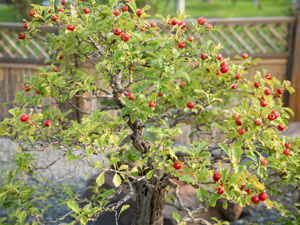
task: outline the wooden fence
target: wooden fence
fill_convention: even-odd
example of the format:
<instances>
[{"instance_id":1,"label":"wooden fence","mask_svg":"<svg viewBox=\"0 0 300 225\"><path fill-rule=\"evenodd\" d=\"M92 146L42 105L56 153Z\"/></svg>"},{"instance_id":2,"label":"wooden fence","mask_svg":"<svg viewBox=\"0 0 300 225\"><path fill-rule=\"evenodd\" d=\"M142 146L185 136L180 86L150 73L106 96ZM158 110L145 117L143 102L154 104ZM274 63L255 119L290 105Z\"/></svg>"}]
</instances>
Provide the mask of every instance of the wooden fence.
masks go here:
<instances>
[{"instance_id":1,"label":"wooden fence","mask_svg":"<svg viewBox=\"0 0 300 225\"><path fill-rule=\"evenodd\" d=\"M299 13L294 17L245 18L221 19L207 19L207 21L213 25L218 25L219 32L211 32L202 38L205 41L211 38L215 43L220 43L224 46L223 53L224 56L232 56L246 52L253 57L258 57L262 59L257 66L252 67L249 71L249 79L258 70L262 71L262 67L268 69L270 73L280 79L291 79L296 91L300 93L300 79L296 76L300 71L299 67L300 63L300 58L299 54L300 46L300 18ZM30 41L29 45L23 47L17 37L19 32L24 30L23 24L0 23L0 106L5 102L13 100L14 96L22 87L23 75L30 75L37 72L36 68L45 65L43 60L53 58L52 54L44 43L39 39ZM291 104L288 105L294 110L296 114L290 121L300 121L300 105L295 101L300 98L299 93L295 93L290 100ZM48 32L59 33L59 27L42 27L42 36ZM10 105L0 109L0 120L7 116ZM94 70L87 62L80 65L90 71ZM92 107L97 107L96 101ZM78 118L78 111L74 114ZM288 104L288 99L286 99L286 104Z\"/></svg>"}]
</instances>

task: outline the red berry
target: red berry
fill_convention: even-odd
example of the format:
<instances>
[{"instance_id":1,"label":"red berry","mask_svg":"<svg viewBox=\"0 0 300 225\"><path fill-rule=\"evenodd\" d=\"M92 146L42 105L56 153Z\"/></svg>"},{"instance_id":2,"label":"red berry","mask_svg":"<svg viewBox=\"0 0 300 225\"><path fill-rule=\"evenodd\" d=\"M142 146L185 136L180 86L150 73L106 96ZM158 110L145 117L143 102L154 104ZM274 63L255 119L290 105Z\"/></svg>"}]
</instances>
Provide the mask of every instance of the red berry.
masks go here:
<instances>
[{"instance_id":1,"label":"red berry","mask_svg":"<svg viewBox=\"0 0 300 225\"><path fill-rule=\"evenodd\" d=\"M27 91L26 92L30 91L30 87L26 85L24 85L23 88L23 90Z\"/></svg>"},{"instance_id":2,"label":"red berry","mask_svg":"<svg viewBox=\"0 0 300 225\"><path fill-rule=\"evenodd\" d=\"M223 194L225 190L224 186L219 185L216 189L217 193L221 195L222 194Z\"/></svg>"},{"instance_id":3,"label":"red berry","mask_svg":"<svg viewBox=\"0 0 300 225\"><path fill-rule=\"evenodd\" d=\"M68 30L73 31L74 31L74 27L75 28L73 24L69 24L67 27Z\"/></svg>"},{"instance_id":4,"label":"red berry","mask_svg":"<svg viewBox=\"0 0 300 225\"><path fill-rule=\"evenodd\" d=\"M154 28L157 26L156 21L155 23L154 21L150 23L150 25L153 29Z\"/></svg>"},{"instance_id":5,"label":"red berry","mask_svg":"<svg viewBox=\"0 0 300 225\"><path fill-rule=\"evenodd\" d=\"M279 116L279 113L276 111L274 110L270 113L274 114L276 120Z\"/></svg>"},{"instance_id":6,"label":"red berry","mask_svg":"<svg viewBox=\"0 0 300 225\"><path fill-rule=\"evenodd\" d=\"M83 10L85 14L89 14L90 13L90 9L88 8L86 8Z\"/></svg>"},{"instance_id":7,"label":"red berry","mask_svg":"<svg viewBox=\"0 0 300 225\"><path fill-rule=\"evenodd\" d=\"M223 66L222 68L221 66L221 72L223 73L227 73L229 69L227 66Z\"/></svg>"},{"instance_id":8,"label":"red berry","mask_svg":"<svg viewBox=\"0 0 300 225\"><path fill-rule=\"evenodd\" d=\"M249 196L250 190L249 188L245 190L247 193ZM243 191L246 185L242 185L241 187L241 191L242 189Z\"/></svg>"},{"instance_id":9,"label":"red berry","mask_svg":"<svg viewBox=\"0 0 300 225\"><path fill-rule=\"evenodd\" d=\"M266 89L265 92L266 95L270 95L271 93L272 92L268 89Z\"/></svg>"},{"instance_id":10,"label":"red berry","mask_svg":"<svg viewBox=\"0 0 300 225\"><path fill-rule=\"evenodd\" d=\"M222 56L219 52L217 55L216 53L216 57L219 61L222 60Z\"/></svg>"},{"instance_id":11,"label":"red berry","mask_svg":"<svg viewBox=\"0 0 300 225\"><path fill-rule=\"evenodd\" d=\"M255 82L254 85L255 88L259 88L260 87L260 83L259 82Z\"/></svg>"},{"instance_id":12,"label":"red berry","mask_svg":"<svg viewBox=\"0 0 300 225\"><path fill-rule=\"evenodd\" d=\"M133 93L131 92L129 92L127 96L129 98L127 99L133 100L134 98L133 97Z\"/></svg>"},{"instance_id":13,"label":"red berry","mask_svg":"<svg viewBox=\"0 0 300 225\"><path fill-rule=\"evenodd\" d=\"M272 75L268 73L267 75L266 73L266 79L271 80L272 79Z\"/></svg>"},{"instance_id":14,"label":"red berry","mask_svg":"<svg viewBox=\"0 0 300 225\"><path fill-rule=\"evenodd\" d=\"M291 148L292 144L290 142L286 142L285 145L286 148Z\"/></svg>"},{"instance_id":15,"label":"red berry","mask_svg":"<svg viewBox=\"0 0 300 225\"><path fill-rule=\"evenodd\" d=\"M237 87L238 86L234 85L231 87L233 90L237 88Z\"/></svg>"},{"instance_id":16,"label":"red berry","mask_svg":"<svg viewBox=\"0 0 300 225\"><path fill-rule=\"evenodd\" d=\"M33 10L32 9L29 13L29 16L33 17L35 14Z\"/></svg>"},{"instance_id":17,"label":"red berry","mask_svg":"<svg viewBox=\"0 0 300 225\"><path fill-rule=\"evenodd\" d=\"M202 17L198 18L197 22L198 20L198 24L203 25L205 24L205 21L206 19Z\"/></svg>"},{"instance_id":18,"label":"red berry","mask_svg":"<svg viewBox=\"0 0 300 225\"><path fill-rule=\"evenodd\" d=\"M288 81L287 79L286 84L286 85L290 86L291 85L291 81Z\"/></svg>"},{"instance_id":19,"label":"red berry","mask_svg":"<svg viewBox=\"0 0 300 225\"><path fill-rule=\"evenodd\" d=\"M281 95L282 94L284 93L284 90L281 88L280 87L277 91L277 93Z\"/></svg>"},{"instance_id":20,"label":"red berry","mask_svg":"<svg viewBox=\"0 0 300 225\"><path fill-rule=\"evenodd\" d=\"M241 135L243 135L245 133L245 129L241 127L238 129L238 133Z\"/></svg>"},{"instance_id":21,"label":"red berry","mask_svg":"<svg viewBox=\"0 0 300 225\"><path fill-rule=\"evenodd\" d=\"M223 74L219 71L215 74L221 76Z\"/></svg>"},{"instance_id":22,"label":"red berry","mask_svg":"<svg viewBox=\"0 0 300 225\"><path fill-rule=\"evenodd\" d=\"M228 67L228 63L226 62L222 62L220 65L220 67L226 67L224 66Z\"/></svg>"},{"instance_id":23,"label":"red berry","mask_svg":"<svg viewBox=\"0 0 300 225\"><path fill-rule=\"evenodd\" d=\"M258 204L260 201L258 197L257 196L253 196L251 199L251 200L254 204Z\"/></svg>"},{"instance_id":24,"label":"red berry","mask_svg":"<svg viewBox=\"0 0 300 225\"><path fill-rule=\"evenodd\" d=\"M122 32L120 28L115 28L113 31L114 34L117 35L121 35Z\"/></svg>"},{"instance_id":25,"label":"red berry","mask_svg":"<svg viewBox=\"0 0 300 225\"><path fill-rule=\"evenodd\" d=\"M20 118L22 122L24 122L28 121L29 117L28 114L22 114Z\"/></svg>"},{"instance_id":26,"label":"red berry","mask_svg":"<svg viewBox=\"0 0 300 225\"><path fill-rule=\"evenodd\" d=\"M59 11L63 13L64 11L64 9L63 8L59 8Z\"/></svg>"},{"instance_id":27,"label":"red berry","mask_svg":"<svg viewBox=\"0 0 300 225\"><path fill-rule=\"evenodd\" d=\"M160 97L164 96L162 95L164 94L159 92L158 95Z\"/></svg>"},{"instance_id":28,"label":"red berry","mask_svg":"<svg viewBox=\"0 0 300 225\"><path fill-rule=\"evenodd\" d=\"M51 126L52 124L53 123L49 120L47 120L44 125L47 127Z\"/></svg>"},{"instance_id":29,"label":"red berry","mask_svg":"<svg viewBox=\"0 0 300 225\"><path fill-rule=\"evenodd\" d=\"M40 91L36 90L36 94L40 94Z\"/></svg>"},{"instance_id":30,"label":"red berry","mask_svg":"<svg viewBox=\"0 0 300 225\"><path fill-rule=\"evenodd\" d=\"M264 192L262 192L261 194L260 192L259 199L262 201L264 201L268 199L268 195Z\"/></svg>"},{"instance_id":31,"label":"red berry","mask_svg":"<svg viewBox=\"0 0 300 225\"><path fill-rule=\"evenodd\" d=\"M285 125L278 125L278 129L281 131L284 131L285 129Z\"/></svg>"},{"instance_id":32,"label":"red berry","mask_svg":"<svg viewBox=\"0 0 300 225\"><path fill-rule=\"evenodd\" d=\"M255 124L259 126L262 125L262 120L260 118L256 118L255 120Z\"/></svg>"},{"instance_id":33,"label":"red berry","mask_svg":"<svg viewBox=\"0 0 300 225\"><path fill-rule=\"evenodd\" d=\"M218 181L220 180L221 176L219 173L215 173L213 176L213 180L217 182Z\"/></svg>"},{"instance_id":34,"label":"red berry","mask_svg":"<svg viewBox=\"0 0 300 225\"><path fill-rule=\"evenodd\" d=\"M268 119L271 121L276 119L274 113L273 115L272 113L268 115Z\"/></svg>"},{"instance_id":35,"label":"red berry","mask_svg":"<svg viewBox=\"0 0 300 225\"><path fill-rule=\"evenodd\" d=\"M178 21L175 19L173 19L171 23L173 26L177 25Z\"/></svg>"},{"instance_id":36,"label":"red berry","mask_svg":"<svg viewBox=\"0 0 300 225\"><path fill-rule=\"evenodd\" d=\"M245 129L241 127L238 129L238 133L241 135L243 135L245 133ZM239 124L241 124L240 122Z\"/></svg>"},{"instance_id":37,"label":"red berry","mask_svg":"<svg viewBox=\"0 0 300 225\"><path fill-rule=\"evenodd\" d=\"M142 26L141 29L141 31L145 31L146 29L146 27Z\"/></svg>"},{"instance_id":38,"label":"red berry","mask_svg":"<svg viewBox=\"0 0 300 225\"><path fill-rule=\"evenodd\" d=\"M138 11L137 9L136 15L139 17L141 17L142 13L142 10L140 8Z\"/></svg>"},{"instance_id":39,"label":"red berry","mask_svg":"<svg viewBox=\"0 0 300 225\"><path fill-rule=\"evenodd\" d=\"M65 5L66 1L67 0L62 0L61 3L63 5Z\"/></svg>"},{"instance_id":40,"label":"red berry","mask_svg":"<svg viewBox=\"0 0 300 225\"><path fill-rule=\"evenodd\" d=\"M207 59L208 55L207 53L203 53L202 52L201 57L203 60Z\"/></svg>"},{"instance_id":41,"label":"red berry","mask_svg":"<svg viewBox=\"0 0 300 225\"><path fill-rule=\"evenodd\" d=\"M234 122L239 126L243 125L242 124L241 120L239 119L238 119Z\"/></svg>"},{"instance_id":42,"label":"red berry","mask_svg":"<svg viewBox=\"0 0 300 225\"><path fill-rule=\"evenodd\" d=\"M188 39L188 41L193 42L194 41L194 37L193 36L189 36Z\"/></svg>"},{"instance_id":43,"label":"red berry","mask_svg":"<svg viewBox=\"0 0 300 225\"><path fill-rule=\"evenodd\" d=\"M20 39L24 39L25 38L25 34L21 32L20 34L19 32L18 38Z\"/></svg>"},{"instance_id":44,"label":"red berry","mask_svg":"<svg viewBox=\"0 0 300 225\"><path fill-rule=\"evenodd\" d=\"M266 107L267 106L267 102L265 100L261 100L263 101L260 101L260 103L262 107Z\"/></svg>"},{"instance_id":45,"label":"red berry","mask_svg":"<svg viewBox=\"0 0 300 225\"><path fill-rule=\"evenodd\" d=\"M181 41L178 43L178 47L183 49L185 47L185 43Z\"/></svg>"},{"instance_id":46,"label":"red berry","mask_svg":"<svg viewBox=\"0 0 300 225\"><path fill-rule=\"evenodd\" d=\"M184 87L186 86L186 83L185 82L181 82L181 86Z\"/></svg>"},{"instance_id":47,"label":"red berry","mask_svg":"<svg viewBox=\"0 0 300 225\"><path fill-rule=\"evenodd\" d=\"M124 5L121 7L121 9L123 12L127 12L128 10L128 6Z\"/></svg>"},{"instance_id":48,"label":"red berry","mask_svg":"<svg viewBox=\"0 0 300 225\"><path fill-rule=\"evenodd\" d=\"M181 164L179 162L175 162L173 165L173 167L177 170L181 168Z\"/></svg>"},{"instance_id":49,"label":"red berry","mask_svg":"<svg viewBox=\"0 0 300 225\"><path fill-rule=\"evenodd\" d=\"M242 58L247 59L248 57L249 56L245 53L243 53L242 56Z\"/></svg>"},{"instance_id":50,"label":"red berry","mask_svg":"<svg viewBox=\"0 0 300 225\"><path fill-rule=\"evenodd\" d=\"M156 106L156 102L152 100L149 102L149 107L155 107Z\"/></svg>"},{"instance_id":51,"label":"red berry","mask_svg":"<svg viewBox=\"0 0 300 225\"><path fill-rule=\"evenodd\" d=\"M239 80L241 78L241 74L238 73L235 75L235 79Z\"/></svg>"},{"instance_id":52,"label":"red berry","mask_svg":"<svg viewBox=\"0 0 300 225\"><path fill-rule=\"evenodd\" d=\"M27 29L28 29L28 23L24 23L24 28Z\"/></svg>"},{"instance_id":53,"label":"red berry","mask_svg":"<svg viewBox=\"0 0 300 225\"><path fill-rule=\"evenodd\" d=\"M274 98L280 98L282 96L280 94L276 93L274 94Z\"/></svg>"},{"instance_id":54,"label":"red berry","mask_svg":"<svg viewBox=\"0 0 300 225\"><path fill-rule=\"evenodd\" d=\"M232 118L238 120L236 119L240 119L240 114L236 112L235 112L232 117Z\"/></svg>"},{"instance_id":55,"label":"red berry","mask_svg":"<svg viewBox=\"0 0 300 225\"><path fill-rule=\"evenodd\" d=\"M181 25L181 29L185 28L186 26L185 22L182 21L178 23L179 28Z\"/></svg>"},{"instance_id":56,"label":"red berry","mask_svg":"<svg viewBox=\"0 0 300 225\"><path fill-rule=\"evenodd\" d=\"M211 24L207 24L206 27L207 28L211 30L212 29L212 25Z\"/></svg>"},{"instance_id":57,"label":"red berry","mask_svg":"<svg viewBox=\"0 0 300 225\"><path fill-rule=\"evenodd\" d=\"M129 40L129 36L125 33L124 32L121 36L121 39L125 42L127 42Z\"/></svg>"},{"instance_id":58,"label":"red berry","mask_svg":"<svg viewBox=\"0 0 300 225\"><path fill-rule=\"evenodd\" d=\"M285 149L284 151L284 155L289 156L290 154L290 150L289 149Z\"/></svg>"},{"instance_id":59,"label":"red berry","mask_svg":"<svg viewBox=\"0 0 300 225\"><path fill-rule=\"evenodd\" d=\"M263 157L260 161L262 165L267 165L268 161L264 158Z\"/></svg>"},{"instance_id":60,"label":"red berry","mask_svg":"<svg viewBox=\"0 0 300 225\"><path fill-rule=\"evenodd\" d=\"M61 60L65 57L61 55L59 58Z\"/></svg>"},{"instance_id":61,"label":"red berry","mask_svg":"<svg viewBox=\"0 0 300 225\"><path fill-rule=\"evenodd\" d=\"M114 15L116 16L120 15L120 11L118 10L114 10Z\"/></svg>"},{"instance_id":62,"label":"red berry","mask_svg":"<svg viewBox=\"0 0 300 225\"><path fill-rule=\"evenodd\" d=\"M56 21L57 20L57 16L56 15L52 15L51 18L52 21Z\"/></svg>"},{"instance_id":63,"label":"red berry","mask_svg":"<svg viewBox=\"0 0 300 225\"><path fill-rule=\"evenodd\" d=\"M187 105L188 108L193 108L194 107L194 103L192 102L188 102Z\"/></svg>"}]
</instances>

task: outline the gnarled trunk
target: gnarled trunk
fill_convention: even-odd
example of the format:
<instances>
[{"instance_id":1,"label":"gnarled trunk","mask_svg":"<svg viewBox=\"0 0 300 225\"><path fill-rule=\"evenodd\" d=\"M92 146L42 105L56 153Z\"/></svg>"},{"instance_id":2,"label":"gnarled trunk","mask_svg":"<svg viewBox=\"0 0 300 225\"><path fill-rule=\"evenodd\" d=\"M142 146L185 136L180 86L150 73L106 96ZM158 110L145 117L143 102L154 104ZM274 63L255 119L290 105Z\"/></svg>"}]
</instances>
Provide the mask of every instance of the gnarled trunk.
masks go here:
<instances>
[{"instance_id":1,"label":"gnarled trunk","mask_svg":"<svg viewBox=\"0 0 300 225\"><path fill-rule=\"evenodd\" d=\"M136 186L136 193L137 195L136 200L135 211L131 225L164 225L164 212L166 193L166 187L155 188L147 186L145 182L141 181ZM160 185L157 178L156 181L154 185ZM153 181L153 177L151 180Z\"/></svg>"}]
</instances>

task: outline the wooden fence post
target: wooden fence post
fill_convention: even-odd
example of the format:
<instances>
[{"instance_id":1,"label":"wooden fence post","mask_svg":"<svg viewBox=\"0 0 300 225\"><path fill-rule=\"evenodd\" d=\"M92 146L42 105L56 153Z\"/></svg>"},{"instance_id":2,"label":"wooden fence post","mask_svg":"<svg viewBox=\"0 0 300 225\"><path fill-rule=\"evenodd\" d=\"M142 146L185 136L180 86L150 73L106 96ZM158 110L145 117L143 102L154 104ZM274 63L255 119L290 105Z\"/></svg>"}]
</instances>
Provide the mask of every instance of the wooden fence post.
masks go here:
<instances>
[{"instance_id":1,"label":"wooden fence post","mask_svg":"<svg viewBox=\"0 0 300 225\"><path fill-rule=\"evenodd\" d=\"M294 32L293 51L292 59L288 59L293 61L291 68L291 74L290 79L291 77L292 86L295 88L296 92L290 96L289 101L289 108L290 108L294 111L295 115L295 116L291 118L290 122L295 121L300 121L300 0L298 0L297 6L296 9L295 28Z\"/></svg>"}]
</instances>

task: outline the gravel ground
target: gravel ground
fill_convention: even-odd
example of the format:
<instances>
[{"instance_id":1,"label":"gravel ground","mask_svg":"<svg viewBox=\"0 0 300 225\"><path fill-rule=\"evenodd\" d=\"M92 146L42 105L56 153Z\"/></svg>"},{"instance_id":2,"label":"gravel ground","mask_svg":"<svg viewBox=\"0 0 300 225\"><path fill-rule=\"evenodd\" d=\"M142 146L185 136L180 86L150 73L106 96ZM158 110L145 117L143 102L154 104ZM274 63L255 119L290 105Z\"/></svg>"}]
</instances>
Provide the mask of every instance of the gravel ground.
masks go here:
<instances>
[{"instance_id":1,"label":"gravel ground","mask_svg":"<svg viewBox=\"0 0 300 225\"><path fill-rule=\"evenodd\" d=\"M266 222L273 221L281 216L274 210L267 210L265 203L260 203L257 205L251 205L244 208L242 216L239 220L229 223L232 225L244 225L250 223L261 225L265 224ZM70 176L70 174L74 174L74 170L77 164L77 161L69 162L66 167L65 158L60 160L48 169L39 171L43 177L48 177L49 180L56 181L65 177ZM17 149L17 144L13 143L8 138L0 138L0 171L6 168L12 166L12 161L10 157L11 155L16 153ZM71 184L74 189L80 196L83 194L85 187L85 176L89 169L88 163L82 161L79 166L76 175ZM37 166L45 167L63 154L57 151L53 151L50 149L37 156ZM51 208L46 211L44 218L46 220L54 220L60 217L69 211L68 207L63 206L59 208ZM276 197L276 201L287 206L291 206L295 202L297 202L299 196L299 192L296 192L293 199L282 196ZM287 136L296 136L300 137L300 134L295 134L295 130L300 131L300 123L290 127L293 134L289 133L286 133ZM73 219L71 217L68 217L63 221L56 224L70 223ZM6 211L0 208L0 219L6 216ZM97 156L93 156L90 161L91 163L96 160L102 160ZM90 177L99 173L99 171L93 170L89 176ZM284 191L288 193L293 188L286 188ZM49 204L53 203L50 199ZM270 197L273 201L274 198ZM88 224L92 225L92 223Z\"/></svg>"},{"instance_id":2,"label":"gravel ground","mask_svg":"<svg viewBox=\"0 0 300 225\"><path fill-rule=\"evenodd\" d=\"M46 176L51 181L58 181L69 176L74 175L74 171L79 161L72 161L67 164L65 162L66 158L62 158L53 165L46 170L39 170L40 176L45 178ZM0 138L0 170L8 168L12 168L12 161L10 156L17 153L17 145L6 138ZM63 182L67 182L71 180L70 186L73 188L74 192L77 192L81 197L83 193L86 185L85 176L90 168L86 161L81 161L78 167L78 169L75 177L71 179L66 179L60 182L55 183L59 185ZM36 164L39 167L45 167L52 163L55 160L61 157L64 154L61 152L51 150L53 149L49 149L34 157L38 160ZM62 207L49 208L44 214L44 219L49 221L58 219L71 210L66 206L60 206ZM61 222L56 224L68 223L72 221L72 217L68 217ZM0 218L6 217L6 211L0 208ZM92 156L90 160L91 165L96 159L101 160L98 156ZM99 171L93 169L89 176L90 177L96 174L99 174ZM54 202L53 200L50 200L46 203L53 204ZM30 180L27 181L30 182Z\"/></svg>"}]
</instances>

